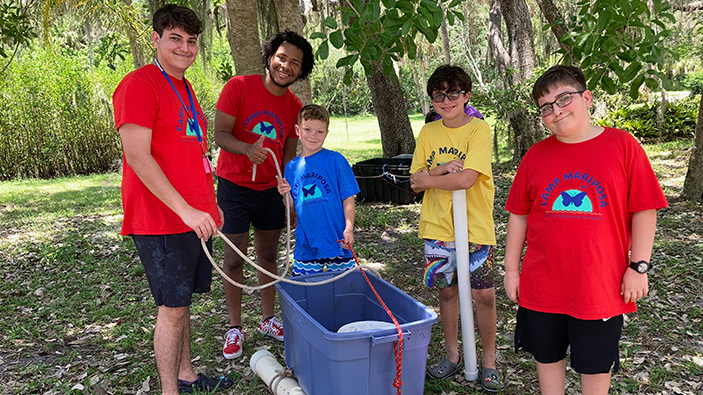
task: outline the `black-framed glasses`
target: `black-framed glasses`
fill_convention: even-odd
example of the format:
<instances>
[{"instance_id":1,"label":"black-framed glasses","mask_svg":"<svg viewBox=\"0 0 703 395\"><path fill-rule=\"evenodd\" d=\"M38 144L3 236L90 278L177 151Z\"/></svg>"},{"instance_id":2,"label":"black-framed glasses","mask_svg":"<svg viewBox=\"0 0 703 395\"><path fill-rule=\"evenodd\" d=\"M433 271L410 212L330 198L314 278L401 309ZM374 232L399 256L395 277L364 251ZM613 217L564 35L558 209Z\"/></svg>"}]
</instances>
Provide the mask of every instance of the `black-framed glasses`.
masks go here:
<instances>
[{"instance_id":1,"label":"black-framed glasses","mask_svg":"<svg viewBox=\"0 0 703 395\"><path fill-rule=\"evenodd\" d=\"M466 91L462 90L460 91L456 91L444 93L442 92L433 92L431 96L430 96L432 101L436 103L440 103L444 101L445 97L449 99L450 101L458 99L460 95L466 93L464 92Z\"/></svg>"},{"instance_id":2,"label":"black-framed glasses","mask_svg":"<svg viewBox=\"0 0 703 395\"><path fill-rule=\"evenodd\" d=\"M580 90L582 91L566 92L558 97L554 101L544 104L536 110L537 115L543 117L547 117L553 113L553 105L556 104L560 108L564 108L572 102L572 96L575 94L582 94L586 90Z\"/></svg>"}]
</instances>

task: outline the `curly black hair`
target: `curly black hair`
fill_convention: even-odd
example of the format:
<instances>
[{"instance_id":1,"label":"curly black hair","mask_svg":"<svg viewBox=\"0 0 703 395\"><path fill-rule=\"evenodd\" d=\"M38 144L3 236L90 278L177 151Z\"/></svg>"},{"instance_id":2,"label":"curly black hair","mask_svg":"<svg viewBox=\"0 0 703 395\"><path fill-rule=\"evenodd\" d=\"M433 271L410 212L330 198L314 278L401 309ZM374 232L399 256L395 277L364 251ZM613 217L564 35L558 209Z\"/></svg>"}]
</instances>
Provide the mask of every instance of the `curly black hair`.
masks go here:
<instances>
[{"instance_id":1,"label":"curly black hair","mask_svg":"<svg viewBox=\"0 0 703 395\"><path fill-rule=\"evenodd\" d=\"M169 4L157 10L153 16L153 29L160 37L165 29L180 28L187 33L191 35L199 35L203 30L203 26L201 21L195 13L191 9L173 4Z\"/></svg>"},{"instance_id":2,"label":"curly black hair","mask_svg":"<svg viewBox=\"0 0 703 395\"><path fill-rule=\"evenodd\" d=\"M303 56L300 74L296 80L303 80L307 78L312 70L314 65L314 53L311 44L303 37L297 33L287 29L286 30L275 35L265 42L263 46L262 56L265 70L268 70L270 66L270 59L276 52L280 46L285 42L292 44L301 49L303 53Z\"/></svg>"}]
</instances>

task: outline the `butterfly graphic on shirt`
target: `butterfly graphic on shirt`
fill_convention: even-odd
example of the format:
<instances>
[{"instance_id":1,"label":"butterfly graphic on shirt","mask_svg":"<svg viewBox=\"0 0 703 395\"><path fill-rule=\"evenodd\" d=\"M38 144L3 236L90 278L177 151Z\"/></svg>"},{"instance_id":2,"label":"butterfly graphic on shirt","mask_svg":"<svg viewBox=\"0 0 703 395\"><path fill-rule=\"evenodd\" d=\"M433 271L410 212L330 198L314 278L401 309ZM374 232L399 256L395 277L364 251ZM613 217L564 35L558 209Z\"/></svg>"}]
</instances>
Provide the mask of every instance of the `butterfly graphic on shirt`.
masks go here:
<instances>
[{"instance_id":1,"label":"butterfly graphic on shirt","mask_svg":"<svg viewBox=\"0 0 703 395\"><path fill-rule=\"evenodd\" d=\"M275 140L276 138L276 131L275 126L264 121L260 121L257 126L256 126L254 131L256 134L263 135L270 139Z\"/></svg>"},{"instance_id":2,"label":"butterfly graphic on shirt","mask_svg":"<svg viewBox=\"0 0 703 395\"><path fill-rule=\"evenodd\" d=\"M575 207L579 207L582 205L583 201L586 196L586 192L579 192L573 196L566 192L562 190L561 195L564 207L568 207L573 204Z\"/></svg>"},{"instance_id":3,"label":"butterfly graphic on shirt","mask_svg":"<svg viewBox=\"0 0 703 395\"><path fill-rule=\"evenodd\" d=\"M302 190L300 195L301 201L305 201L322 197L322 192L318 185L313 183L314 184L309 184L301 187Z\"/></svg>"},{"instance_id":4,"label":"butterfly graphic on shirt","mask_svg":"<svg viewBox=\"0 0 703 395\"><path fill-rule=\"evenodd\" d=\"M569 189L559 192L552 206L552 210L557 211L580 212L593 212L593 205L591 200L588 196L586 191L575 189Z\"/></svg>"}]
</instances>

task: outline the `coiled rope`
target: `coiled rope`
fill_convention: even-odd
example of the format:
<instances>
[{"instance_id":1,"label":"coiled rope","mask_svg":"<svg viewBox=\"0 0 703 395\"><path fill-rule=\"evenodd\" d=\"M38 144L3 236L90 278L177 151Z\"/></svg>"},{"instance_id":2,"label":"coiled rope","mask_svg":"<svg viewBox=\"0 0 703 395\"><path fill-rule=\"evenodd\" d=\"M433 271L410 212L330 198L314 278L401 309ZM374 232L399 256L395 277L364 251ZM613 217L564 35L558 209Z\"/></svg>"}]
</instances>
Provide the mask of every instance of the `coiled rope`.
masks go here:
<instances>
[{"instance_id":1,"label":"coiled rope","mask_svg":"<svg viewBox=\"0 0 703 395\"><path fill-rule=\"evenodd\" d=\"M290 216L289 193L285 195L286 215L286 254L284 270L282 276L268 271L251 260L226 237L222 232L218 230L217 234L241 257L248 263L261 272L274 279L274 280L268 283L256 286L249 286L245 284L238 283L227 275L215 262L206 244L206 240L201 239L201 244L204 251L213 266L224 279L233 285L246 290L260 290L274 285L280 282L284 282L296 285L307 286L323 285L340 279L348 275L355 270L367 269L380 278L382 278L376 269L366 265L359 265L357 260L357 266L329 279L317 282L307 282L297 281L286 278L290 265L291 236L290 221ZM271 149L264 147L274 162L277 172L279 178L282 178L282 173L274 152ZM254 179L256 174L256 166L255 164L252 179Z\"/></svg>"}]
</instances>

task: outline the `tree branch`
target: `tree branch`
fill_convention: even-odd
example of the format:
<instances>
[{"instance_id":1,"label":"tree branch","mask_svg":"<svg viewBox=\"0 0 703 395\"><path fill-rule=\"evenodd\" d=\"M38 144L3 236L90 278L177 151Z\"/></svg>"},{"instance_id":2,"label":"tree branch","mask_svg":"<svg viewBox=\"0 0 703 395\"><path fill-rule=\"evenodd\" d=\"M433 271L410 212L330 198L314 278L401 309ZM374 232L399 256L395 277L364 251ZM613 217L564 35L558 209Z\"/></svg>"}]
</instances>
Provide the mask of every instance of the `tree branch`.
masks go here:
<instances>
[{"instance_id":1,"label":"tree branch","mask_svg":"<svg viewBox=\"0 0 703 395\"><path fill-rule=\"evenodd\" d=\"M694 2L685 4L680 4L677 2L672 2L670 3L673 9L679 11L686 12L690 12L703 11L703 1L698 1Z\"/></svg>"}]
</instances>

